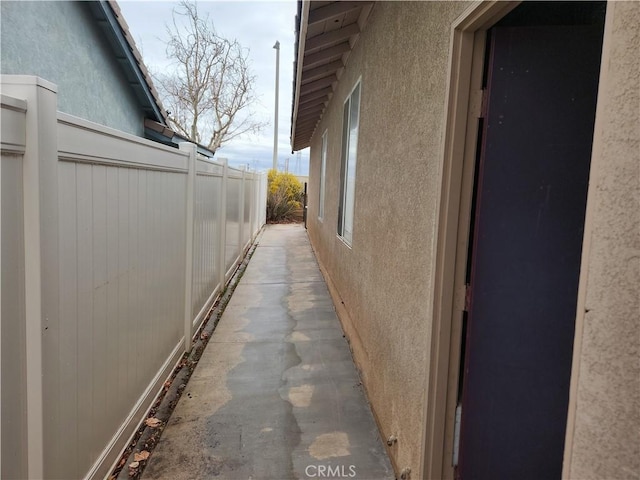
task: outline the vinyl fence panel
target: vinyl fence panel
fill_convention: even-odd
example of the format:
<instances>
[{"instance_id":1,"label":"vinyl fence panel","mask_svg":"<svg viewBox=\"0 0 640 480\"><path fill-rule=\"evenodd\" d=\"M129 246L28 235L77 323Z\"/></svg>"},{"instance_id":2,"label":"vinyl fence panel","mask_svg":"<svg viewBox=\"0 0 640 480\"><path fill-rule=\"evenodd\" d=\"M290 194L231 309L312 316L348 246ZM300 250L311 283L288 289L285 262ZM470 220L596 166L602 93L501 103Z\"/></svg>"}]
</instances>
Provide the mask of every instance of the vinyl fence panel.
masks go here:
<instances>
[{"instance_id":1,"label":"vinyl fence panel","mask_svg":"<svg viewBox=\"0 0 640 480\"><path fill-rule=\"evenodd\" d=\"M0 478L24 478L27 473L27 430L26 363L25 294L23 202L23 157L26 141L26 102L2 95L1 100L2 149L0 161L0 261L1 265L0 294L0 366L2 373L0 384L0 422L1 426L0 447Z\"/></svg>"},{"instance_id":2,"label":"vinyl fence panel","mask_svg":"<svg viewBox=\"0 0 640 480\"><path fill-rule=\"evenodd\" d=\"M227 185L226 226L226 245L225 266L227 271L231 270L240 255L240 240L241 198L242 176L240 171L229 169L229 177Z\"/></svg>"},{"instance_id":3,"label":"vinyl fence panel","mask_svg":"<svg viewBox=\"0 0 640 480\"><path fill-rule=\"evenodd\" d=\"M0 478L105 478L179 359L215 299L264 223L262 193L265 176L230 168L225 163L197 157L195 146L175 149L57 112L55 86L35 77L3 76L0 188L2 288L0 298Z\"/></svg>"},{"instance_id":4,"label":"vinyl fence panel","mask_svg":"<svg viewBox=\"0 0 640 480\"><path fill-rule=\"evenodd\" d=\"M203 318L203 308L205 312L213 297L220 292L220 266L218 245L221 234L221 222L226 221L221 209L220 200L223 178L223 165L218 163L201 158L198 162L196 185L194 247L194 280L192 316L198 325Z\"/></svg>"},{"instance_id":5,"label":"vinyl fence panel","mask_svg":"<svg viewBox=\"0 0 640 480\"><path fill-rule=\"evenodd\" d=\"M58 167L59 283L45 288L57 289L59 296L59 309L57 335L44 357L48 378L53 379L51 391L44 391L47 398L46 411L51 412L51 445L46 451L45 466L50 466L53 476L79 478L87 471L86 461L97 454L112 455L103 449L114 436L114 426L126 421L136 400L144 396L164 362L172 356L184 333L182 323L184 268L186 177L184 171L166 171L160 164L153 166L154 157L173 156L177 166L186 164L186 156L177 151L148 149L146 156L134 159L147 162L144 168L130 164L128 155L101 157L92 152L91 160L81 148L73 149L73 135L77 134L77 145L94 145L104 143L106 132L61 115L60 128L69 141ZM84 459L77 457L84 447L91 453ZM86 401L94 403L91 412L86 407ZM86 200L81 206L79 198Z\"/></svg>"}]
</instances>

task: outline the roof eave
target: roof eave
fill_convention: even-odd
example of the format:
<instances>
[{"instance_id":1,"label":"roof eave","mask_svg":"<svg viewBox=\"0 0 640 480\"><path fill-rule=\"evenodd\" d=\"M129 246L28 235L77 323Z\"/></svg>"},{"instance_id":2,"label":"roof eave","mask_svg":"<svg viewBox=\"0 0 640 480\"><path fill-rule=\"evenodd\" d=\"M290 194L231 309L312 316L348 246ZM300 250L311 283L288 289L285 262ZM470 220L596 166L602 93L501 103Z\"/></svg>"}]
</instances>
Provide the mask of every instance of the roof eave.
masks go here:
<instances>
[{"instance_id":1,"label":"roof eave","mask_svg":"<svg viewBox=\"0 0 640 480\"><path fill-rule=\"evenodd\" d=\"M298 4L298 16L292 111L291 144L293 152L309 146L317 128L332 98L340 78L346 67L351 53L365 27L374 5L374 1L346 1L318 2L311 0L301 0Z\"/></svg>"},{"instance_id":2,"label":"roof eave","mask_svg":"<svg viewBox=\"0 0 640 480\"><path fill-rule=\"evenodd\" d=\"M146 99L146 105L142 106L152 116L154 120L168 125L168 119L157 92L154 87L149 73L133 40L117 3L115 0L100 0L94 3L102 14L109 28L105 28L105 32L110 34L120 50L126 59L126 64L125 68L129 68L132 75L135 80L134 84L139 86L142 90Z\"/></svg>"},{"instance_id":3,"label":"roof eave","mask_svg":"<svg viewBox=\"0 0 640 480\"><path fill-rule=\"evenodd\" d=\"M145 119L144 126L146 138L174 147L178 147L180 143L186 142L193 143L184 136L174 131L170 128L163 124L150 119ZM196 146L198 153L209 158L214 158L215 152L200 144L196 144Z\"/></svg>"},{"instance_id":4,"label":"roof eave","mask_svg":"<svg viewBox=\"0 0 640 480\"><path fill-rule=\"evenodd\" d=\"M301 86L302 68L305 50L306 36L308 23L308 19L310 0L298 0L298 17L296 47L296 57L294 65L294 90L292 106L291 133L291 142L292 152L306 147L309 145L300 146L296 145L295 139L297 116L299 105L300 90Z\"/></svg>"}]
</instances>

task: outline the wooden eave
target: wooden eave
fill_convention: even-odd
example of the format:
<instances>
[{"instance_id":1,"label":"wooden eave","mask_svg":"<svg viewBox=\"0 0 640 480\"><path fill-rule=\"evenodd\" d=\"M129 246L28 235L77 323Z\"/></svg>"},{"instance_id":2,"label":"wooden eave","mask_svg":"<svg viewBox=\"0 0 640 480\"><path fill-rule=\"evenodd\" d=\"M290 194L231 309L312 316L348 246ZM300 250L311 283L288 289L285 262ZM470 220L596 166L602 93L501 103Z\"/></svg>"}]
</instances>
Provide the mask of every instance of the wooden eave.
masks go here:
<instances>
[{"instance_id":1,"label":"wooden eave","mask_svg":"<svg viewBox=\"0 0 640 480\"><path fill-rule=\"evenodd\" d=\"M166 125L168 124L168 118L147 69L139 52L116 0L99 0L86 3L96 23L101 30L116 59L121 66L128 83L144 112L145 117Z\"/></svg>"},{"instance_id":2,"label":"wooden eave","mask_svg":"<svg viewBox=\"0 0 640 480\"><path fill-rule=\"evenodd\" d=\"M291 144L293 152L308 147L317 125L321 119L347 63L349 56L365 26L374 4L368 1L319 1L301 0L298 6L296 54L292 111Z\"/></svg>"}]
</instances>

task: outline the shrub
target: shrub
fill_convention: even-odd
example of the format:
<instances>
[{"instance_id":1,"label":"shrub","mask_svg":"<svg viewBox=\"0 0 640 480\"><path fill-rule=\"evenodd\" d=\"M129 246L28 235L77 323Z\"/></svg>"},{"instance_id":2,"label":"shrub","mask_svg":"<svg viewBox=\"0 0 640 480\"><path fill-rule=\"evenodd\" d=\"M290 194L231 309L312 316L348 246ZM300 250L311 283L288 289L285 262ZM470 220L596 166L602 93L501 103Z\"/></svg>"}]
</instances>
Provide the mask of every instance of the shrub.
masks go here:
<instances>
[{"instance_id":1,"label":"shrub","mask_svg":"<svg viewBox=\"0 0 640 480\"><path fill-rule=\"evenodd\" d=\"M267 219L270 223L279 222L292 221L302 205L303 195L303 187L299 180L291 173L279 172L272 169L268 173Z\"/></svg>"}]
</instances>

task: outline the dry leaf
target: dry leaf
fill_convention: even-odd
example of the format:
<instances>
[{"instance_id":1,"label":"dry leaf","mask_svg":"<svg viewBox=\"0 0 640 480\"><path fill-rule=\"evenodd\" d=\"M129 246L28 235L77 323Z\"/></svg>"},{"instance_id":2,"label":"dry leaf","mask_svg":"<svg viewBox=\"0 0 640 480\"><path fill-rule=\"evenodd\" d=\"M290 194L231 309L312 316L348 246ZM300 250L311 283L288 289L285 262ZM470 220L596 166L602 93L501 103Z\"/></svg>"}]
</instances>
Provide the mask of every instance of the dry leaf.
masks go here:
<instances>
[{"instance_id":1,"label":"dry leaf","mask_svg":"<svg viewBox=\"0 0 640 480\"><path fill-rule=\"evenodd\" d=\"M156 428L160 426L162 424L161 420L158 419L154 417L152 417L147 419L146 418L145 424L150 427L152 428Z\"/></svg>"},{"instance_id":2,"label":"dry leaf","mask_svg":"<svg viewBox=\"0 0 640 480\"><path fill-rule=\"evenodd\" d=\"M128 467L129 471L129 476L135 476L138 474L139 462L135 461L131 463L130 463Z\"/></svg>"},{"instance_id":3,"label":"dry leaf","mask_svg":"<svg viewBox=\"0 0 640 480\"><path fill-rule=\"evenodd\" d=\"M134 460L137 462L144 461L148 459L150 455L151 454L147 451L144 451L144 450L139 453L134 453Z\"/></svg>"}]
</instances>

